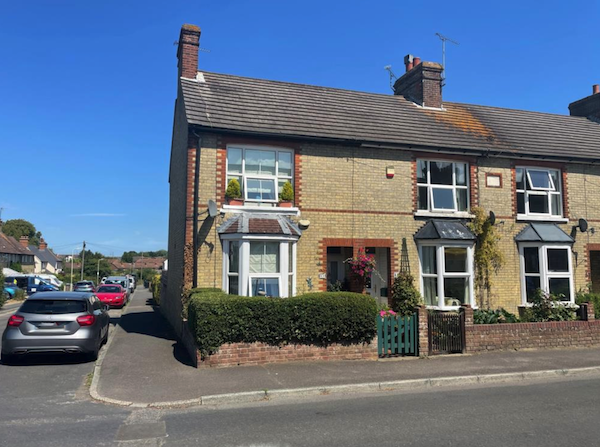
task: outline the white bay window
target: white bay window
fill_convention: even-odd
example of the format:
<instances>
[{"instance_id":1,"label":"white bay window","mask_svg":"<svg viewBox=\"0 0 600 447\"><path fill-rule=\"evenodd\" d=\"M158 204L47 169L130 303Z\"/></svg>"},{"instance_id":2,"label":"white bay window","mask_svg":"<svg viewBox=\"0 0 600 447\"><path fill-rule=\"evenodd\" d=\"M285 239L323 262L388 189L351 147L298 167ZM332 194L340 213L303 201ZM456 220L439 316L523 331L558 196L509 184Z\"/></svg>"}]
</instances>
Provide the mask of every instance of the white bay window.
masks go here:
<instances>
[{"instance_id":1,"label":"white bay window","mask_svg":"<svg viewBox=\"0 0 600 447\"><path fill-rule=\"evenodd\" d=\"M571 255L571 247L567 245L522 243L519 247L521 262L522 304L530 303L538 289L556 296L561 301L574 302L574 290Z\"/></svg>"}]
</instances>

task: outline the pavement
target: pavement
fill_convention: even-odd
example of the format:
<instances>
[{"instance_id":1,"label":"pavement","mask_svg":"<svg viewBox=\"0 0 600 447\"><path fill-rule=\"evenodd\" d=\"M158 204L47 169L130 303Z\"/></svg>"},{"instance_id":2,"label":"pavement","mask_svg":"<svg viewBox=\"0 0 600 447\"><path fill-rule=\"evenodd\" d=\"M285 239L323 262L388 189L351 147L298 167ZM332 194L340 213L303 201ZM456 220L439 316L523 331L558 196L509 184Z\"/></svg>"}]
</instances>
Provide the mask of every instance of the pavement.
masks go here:
<instances>
[{"instance_id":1,"label":"pavement","mask_svg":"<svg viewBox=\"0 0 600 447\"><path fill-rule=\"evenodd\" d=\"M194 369L185 350L158 309L152 306L151 293L146 289L138 287L96 364L90 393L93 398L109 403L133 407L181 407L208 404L235 403L260 400L334 393L363 392L472 383L487 383L581 375L600 375L600 348L497 352L474 355L455 355L420 358L408 357L375 361L324 361L208 369Z\"/></svg>"}]
</instances>

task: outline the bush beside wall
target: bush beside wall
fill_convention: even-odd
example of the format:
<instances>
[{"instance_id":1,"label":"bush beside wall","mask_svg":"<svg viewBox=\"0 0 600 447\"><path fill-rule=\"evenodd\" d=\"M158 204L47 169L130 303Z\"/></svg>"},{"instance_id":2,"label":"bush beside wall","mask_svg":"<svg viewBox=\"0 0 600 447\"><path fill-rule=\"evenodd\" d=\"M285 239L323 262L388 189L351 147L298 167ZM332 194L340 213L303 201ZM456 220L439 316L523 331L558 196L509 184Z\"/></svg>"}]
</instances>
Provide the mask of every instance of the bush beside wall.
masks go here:
<instances>
[{"instance_id":1,"label":"bush beside wall","mask_svg":"<svg viewBox=\"0 0 600 447\"><path fill-rule=\"evenodd\" d=\"M207 291L192 294L188 307L189 327L203 357L217 352L222 344L260 342L273 346L281 346L290 344L326 346L333 344L358 344L371 342L376 334L377 303L374 299L366 295L344 292L311 293L291 298L245 297L228 295L221 291Z\"/></svg>"}]
</instances>

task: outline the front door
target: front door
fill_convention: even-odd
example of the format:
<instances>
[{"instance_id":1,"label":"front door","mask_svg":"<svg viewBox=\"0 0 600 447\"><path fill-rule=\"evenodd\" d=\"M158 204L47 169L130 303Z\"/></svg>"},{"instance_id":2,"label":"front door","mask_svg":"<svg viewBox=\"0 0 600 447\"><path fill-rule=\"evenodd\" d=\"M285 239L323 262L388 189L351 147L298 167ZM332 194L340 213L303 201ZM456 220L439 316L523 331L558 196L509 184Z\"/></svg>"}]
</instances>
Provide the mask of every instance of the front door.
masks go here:
<instances>
[{"instance_id":1,"label":"front door","mask_svg":"<svg viewBox=\"0 0 600 447\"><path fill-rule=\"evenodd\" d=\"M388 303L389 287L388 283L389 273L389 248L380 247L366 248L366 254L375 255L376 270L371 274L371 278L367 281L367 285L366 289L369 294L377 300L380 304L384 305Z\"/></svg>"}]
</instances>

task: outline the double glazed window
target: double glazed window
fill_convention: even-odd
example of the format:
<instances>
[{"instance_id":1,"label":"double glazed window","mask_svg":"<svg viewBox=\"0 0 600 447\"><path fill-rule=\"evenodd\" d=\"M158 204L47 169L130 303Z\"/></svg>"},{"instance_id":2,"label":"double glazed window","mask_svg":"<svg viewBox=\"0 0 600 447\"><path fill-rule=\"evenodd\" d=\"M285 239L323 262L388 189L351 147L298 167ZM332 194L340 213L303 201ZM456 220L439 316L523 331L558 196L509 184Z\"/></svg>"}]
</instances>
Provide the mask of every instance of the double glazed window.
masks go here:
<instances>
[{"instance_id":1,"label":"double glazed window","mask_svg":"<svg viewBox=\"0 0 600 447\"><path fill-rule=\"evenodd\" d=\"M227 184L232 179L237 179L240 184L244 200L249 202L270 203L276 203L285 182L293 183L293 152L289 150L269 148L227 147Z\"/></svg>"},{"instance_id":2,"label":"double glazed window","mask_svg":"<svg viewBox=\"0 0 600 447\"><path fill-rule=\"evenodd\" d=\"M469 206L468 199L468 164L459 162L417 160L417 185L418 189L417 196L418 209L436 212L468 211Z\"/></svg>"},{"instance_id":3,"label":"double glazed window","mask_svg":"<svg viewBox=\"0 0 600 447\"><path fill-rule=\"evenodd\" d=\"M558 217L562 217L562 206L560 176L560 171L551 169L516 167L517 214L523 216L537 216Z\"/></svg>"},{"instance_id":4,"label":"double glazed window","mask_svg":"<svg viewBox=\"0 0 600 447\"><path fill-rule=\"evenodd\" d=\"M296 245L295 241L285 240L235 240L223 240L224 254L224 271L228 273L224 276L223 287L228 293L249 296L263 296L280 297L293 296L295 291L295 267Z\"/></svg>"},{"instance_id":5,"label":"double glazed window","mask_svg":"<svg viewBox=\"0 0 600 447\"><path fill-rule=\"evenodd\" d=\"M472 273L473 255L471 246L437 245L422 245L419 249L421 264L421 289L426 305L443 308L459 306L463 304L473 304L473 294Z\"/></svg>"},{"instance_id":6,"label":"double glazed window","mask_svg":"<svg viewBox=\"0 0 600 447\"><path fill-rule=\"evenodd\" d=\"M540 289L554 295L562 301L573 302L573 284L571 258L571 248L567 246L539 245L523 245L520 247L521 259L523 299L524 303L530 302L538 289Z\"/></svg>"}]
</instances>

